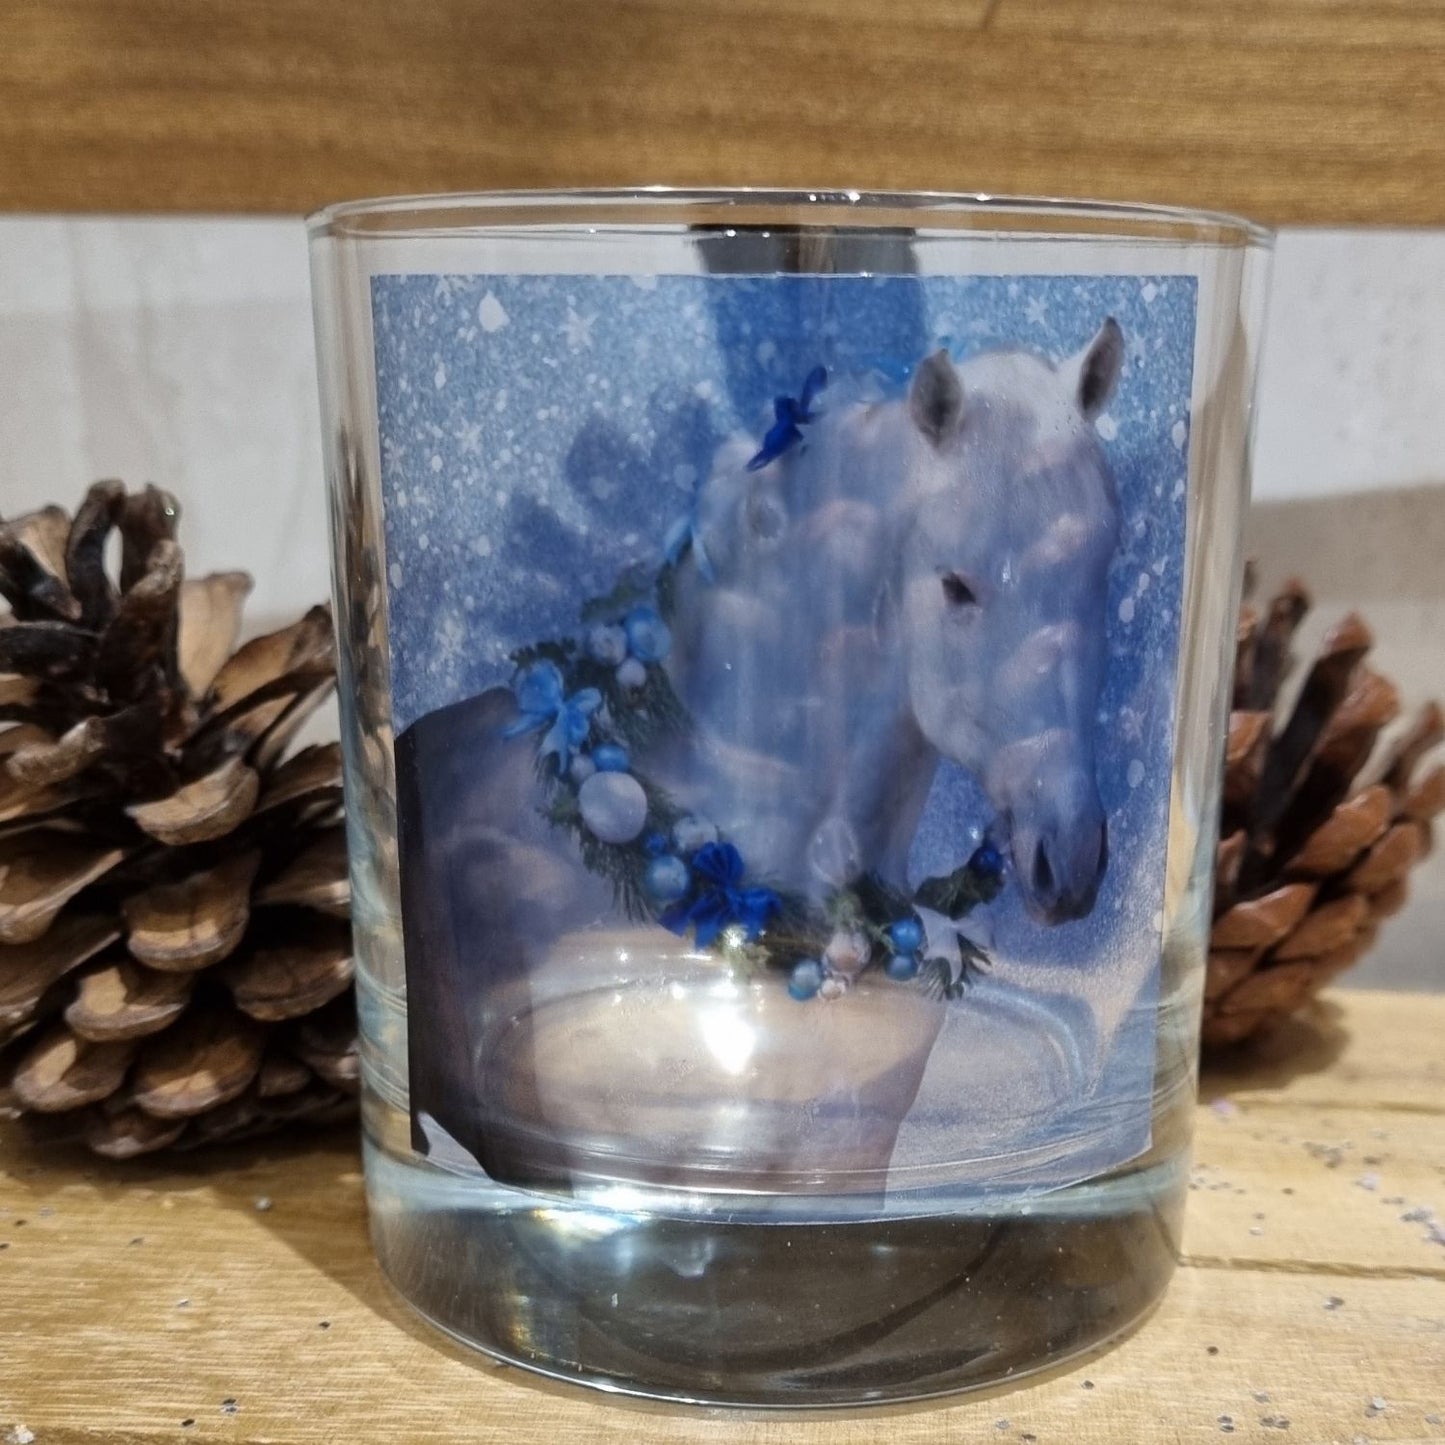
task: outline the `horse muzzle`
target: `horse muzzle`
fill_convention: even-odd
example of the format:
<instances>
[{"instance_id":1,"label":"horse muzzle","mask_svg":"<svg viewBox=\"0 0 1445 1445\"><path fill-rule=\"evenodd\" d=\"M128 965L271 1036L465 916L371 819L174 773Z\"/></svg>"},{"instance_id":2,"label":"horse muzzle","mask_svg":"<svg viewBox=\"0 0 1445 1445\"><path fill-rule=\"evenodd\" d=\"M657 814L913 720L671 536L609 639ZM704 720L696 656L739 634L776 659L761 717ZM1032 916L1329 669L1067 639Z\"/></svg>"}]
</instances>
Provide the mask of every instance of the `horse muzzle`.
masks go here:
<instances>
[{"instance_id":1,"label":"horse muzzle","mask_svg":"<svg viewBox=\"0 0 1445 1445\"><path fill-rule=\"evenodd\" d=\"M1036 919L1051 926L1084 918L1092 912L1108 862L1107 825L1101 815L1093 826L1068 831L1016 832L1014 839L1014 865L1027 908Z\"/></svg>"}]
</instances>

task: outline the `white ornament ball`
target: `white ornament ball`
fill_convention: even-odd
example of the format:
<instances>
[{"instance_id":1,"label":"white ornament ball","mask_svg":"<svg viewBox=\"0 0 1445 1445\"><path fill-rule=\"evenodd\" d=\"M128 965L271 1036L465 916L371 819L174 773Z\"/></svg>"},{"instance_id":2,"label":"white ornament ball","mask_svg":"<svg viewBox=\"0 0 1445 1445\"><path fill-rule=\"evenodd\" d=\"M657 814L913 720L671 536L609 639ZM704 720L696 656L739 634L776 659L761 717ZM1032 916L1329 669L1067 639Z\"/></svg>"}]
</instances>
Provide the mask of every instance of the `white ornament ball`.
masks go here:
<instances>
[{"instance_id":1,"label":"white ornament ball","mask_svg":"<svg viewBox=\"0 0 1445 1445\"><path fill-rule=\"evenodd\" d=\"M646 821L648 805L643 788L632 775L619 772L598 772L587 778L579 790L578 799L583 823L596 838L607 844L624 844L632 841L641 833Z\"/></svg>"},{"instance_id":2,"label":"white ornament ball","mask_svg":"<svg viewBox=\"0 0 1445 1445\"><path fill-rule=\"evenodd\" d=\"M826 948L823 959L830 970L850 980L856 977L862 970L870 956L870 945L866 936L859 932L841 930L834 933Z\"/></svg>"},{"instance_id":3,"label":"white ornament ball","mask_svg":"<svg viewBox=\"0 0 1445 1445\"><path fill-rule=\"evenodd\" d=\"M635 658L629 657L617 667L615 675L619 686L628 691L639 689L646 684L647 677L645 665Z\"/></svg>"},{"instance_id":4,"label":"white ornament ball","mask_svg":"<svg viewBox=\"0 0 1445 1445\"><path fill-rule=\"evenodd\" d=\"M843 997L848 991L849 985L847 980L840 976L834 974L830 974L824 978L817 995L825 1000L830 1001Z\"/></svg>"},{"instance_id":5,"label":"white ornament ball","mask_svg":"<svg viewBox=\"0 0 1445 1445\"><path fill-rule=\"evenodd\" d=\"M585 643L588 654L597 661L606 665L616 666L626 658L628 651L626 635L622 627L614 624L596 624L588 631Z\"/></svg>"},{"instance_id":6,"label":"white ornament ball","mask_svg":"<svg viewBox=\"0 0 1445 1445\"><path fill-rule=\"evenodd\" d=\"M711 822L697 815L688 815L679 820L673 827L673 841L678 850L685 854L692 854L707 844L718 841L718 830Z\"/></svg>"}]
</instances>

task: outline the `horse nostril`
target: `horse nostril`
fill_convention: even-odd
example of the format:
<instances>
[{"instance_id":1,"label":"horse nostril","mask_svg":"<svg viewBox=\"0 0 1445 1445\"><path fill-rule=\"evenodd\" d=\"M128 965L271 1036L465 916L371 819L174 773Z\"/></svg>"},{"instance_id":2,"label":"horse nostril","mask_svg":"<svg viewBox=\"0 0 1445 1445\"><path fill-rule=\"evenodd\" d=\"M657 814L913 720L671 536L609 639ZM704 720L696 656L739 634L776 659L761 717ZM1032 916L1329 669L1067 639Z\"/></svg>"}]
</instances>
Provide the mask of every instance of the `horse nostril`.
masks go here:
<instances>
[{"instance_id":1,"label":"horse nostril","mask_svg":"<svg viewBox=\"0 0 1445 1445\"><path fill-rule=\"evenodd\" d=\"M1054 875L1045 844L1041 841L1037 847L1033 863L1032 874L1033 889L1036 896L1042 899L1052 897L1054 890Z\"/></svg>"}]
</instances>

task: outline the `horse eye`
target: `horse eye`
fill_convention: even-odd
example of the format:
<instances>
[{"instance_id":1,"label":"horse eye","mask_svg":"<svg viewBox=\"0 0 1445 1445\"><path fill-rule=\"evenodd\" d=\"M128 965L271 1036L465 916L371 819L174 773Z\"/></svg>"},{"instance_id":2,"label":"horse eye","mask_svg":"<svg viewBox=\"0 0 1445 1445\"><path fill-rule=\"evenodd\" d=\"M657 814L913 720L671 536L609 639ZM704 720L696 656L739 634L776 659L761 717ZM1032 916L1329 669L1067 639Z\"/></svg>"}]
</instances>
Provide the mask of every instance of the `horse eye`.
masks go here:
<instances>
[{"instance_id":1,"label":"horse eye","mask_svg":"<svg viewBox=\"0 0 1445 1445\"><path fill-rule=\"evenodd\" d=\"M952 606L977 605L978 599L967 580L954 571L942 576L941 583L946 600Z\"/></svg>"}]
</instances>

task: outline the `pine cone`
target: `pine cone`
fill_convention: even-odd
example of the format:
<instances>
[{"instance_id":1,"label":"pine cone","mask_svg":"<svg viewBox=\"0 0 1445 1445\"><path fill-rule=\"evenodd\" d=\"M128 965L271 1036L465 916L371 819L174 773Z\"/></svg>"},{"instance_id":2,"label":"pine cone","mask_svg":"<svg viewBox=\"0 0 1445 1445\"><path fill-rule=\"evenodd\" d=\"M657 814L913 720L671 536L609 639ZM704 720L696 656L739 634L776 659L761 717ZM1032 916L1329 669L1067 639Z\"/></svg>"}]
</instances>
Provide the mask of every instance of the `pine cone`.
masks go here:
<instances>
[{"instance_id":1,"label":"pine cone","mask_svg":"<svg viewBox=\"0 0 1445 1445\"><path fill-rule=\"evenodd\" d=\"M330 611L318 606L293 625L235 649L250 577L230 572L184 581L174 498L152 487L130 496L119 482L92 486L73 521L57 506L0 525L0 691L0 1109L26 1117L46 1134L82 1135L95 1152L114 1158L260 1132L298 1119L327 1120L355 1111L357 1067L340 756L335 743L286 755L298 732L335 685ZM114 578L106 563L114 533L120 536Z\"/></svg>"},{"instance_id":2,"label":"pine cone","mask_svg":"<svg viewBox=\"0 0 1445 1445\"><path fill-rule=\"evenodd\" d=\"M1206 1047L1233 1044L1291 1013L1367 952L1383 920L1397 912L1406 901L1409 871L1432 847L1431 821L1445 806L1445 765L1419 775L1421 758L1445 736L1440 705L1429 703L1372 769L1378 738L1401 710L1396 688L1366 664L1373 637L1361 618L1351 613L1329 632L1285 720L1277 717L1281 685L1293 665L1292 641L1310 603L1303 585L1293 580L1270 603L1262 619L1247 600L1240 615L1233 705L1227 742L1214 914L1205 990L1203 1040Z\"/></svg>"}]
</instances>

